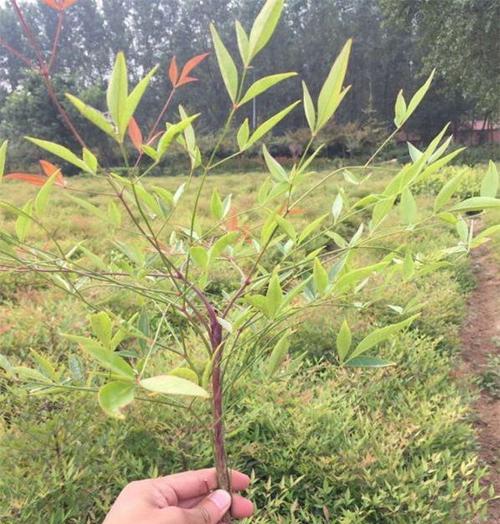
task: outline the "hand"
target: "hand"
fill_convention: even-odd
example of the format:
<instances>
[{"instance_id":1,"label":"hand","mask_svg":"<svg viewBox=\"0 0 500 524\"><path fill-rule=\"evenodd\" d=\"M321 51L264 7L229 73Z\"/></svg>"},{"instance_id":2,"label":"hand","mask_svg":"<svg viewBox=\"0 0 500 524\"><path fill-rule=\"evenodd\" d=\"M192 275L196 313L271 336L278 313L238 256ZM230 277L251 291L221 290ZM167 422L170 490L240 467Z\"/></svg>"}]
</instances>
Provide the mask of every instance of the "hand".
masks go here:
<instances>
[{"instance_id":1,"label":"hand","mask_svg":"<svg viewBox=\"0 0 500 524\"><path fill-rule=\"evenodd\" d=\"M215 469L206 469L186 472L153 479L132 482L124 488L114 503L103 524L218 524L225 513L231 508L231 513L235 519L242 519L251 516L253 512L253 504L248 500L236 494L231 495L223 490L212 491L217 488L217 481ZM249 477L237 471L232 471L232 488L236 492L246 489L250 481Z\"/></svg>"}]
</instances>

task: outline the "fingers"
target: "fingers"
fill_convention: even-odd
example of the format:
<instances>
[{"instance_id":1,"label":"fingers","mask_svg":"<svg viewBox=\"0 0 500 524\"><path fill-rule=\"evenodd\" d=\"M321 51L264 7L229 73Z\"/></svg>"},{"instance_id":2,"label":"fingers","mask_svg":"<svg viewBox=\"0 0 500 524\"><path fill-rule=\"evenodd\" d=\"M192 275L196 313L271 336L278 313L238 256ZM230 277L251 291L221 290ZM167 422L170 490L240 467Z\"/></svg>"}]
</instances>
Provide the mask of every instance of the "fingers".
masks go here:
<instances>
[{"instance_id":1,"label":"fingers","mask_svg":"<svg viewBox=\"0 0 500 524\"><path fill-rule=\"evenodd\" d=\"M241 519L249 517L253 514L254 507L251 501L239 495L233 495L232 498L231 513L234 518ZM190 509L195 507L199 505L205 497L195 497L197 498L188 499L181 502L178 506L186 509Z\"/></svg>"},{"instance_id":2,"label":"fingers","mask_svg":"<svg viewBox=\"0 0 500 524\"><path fill-rule=\"evenodd\" d=\"M218 487L217 476L214 468L206 469L175 474L155 479L156 486L164 493L171 493L172 488L174 490L178 500L182 501L204 496ZM240 491L246 489L250 482L250 478L246 475L237 471L231 470L232 491Z\"/></svg>"},{"instance_id":3,"label":"fingers","mask_svg":"<svg viewBox=\"0 0 500 524\"><path fill-rule=\"evenodd\" d=\"M201 501L195 508L184 510L187 518L186 524L218 524L222 518L227 512L231 505L231 495L227 492L223 490L217 490Z\"/></svg>"}]
</instances>

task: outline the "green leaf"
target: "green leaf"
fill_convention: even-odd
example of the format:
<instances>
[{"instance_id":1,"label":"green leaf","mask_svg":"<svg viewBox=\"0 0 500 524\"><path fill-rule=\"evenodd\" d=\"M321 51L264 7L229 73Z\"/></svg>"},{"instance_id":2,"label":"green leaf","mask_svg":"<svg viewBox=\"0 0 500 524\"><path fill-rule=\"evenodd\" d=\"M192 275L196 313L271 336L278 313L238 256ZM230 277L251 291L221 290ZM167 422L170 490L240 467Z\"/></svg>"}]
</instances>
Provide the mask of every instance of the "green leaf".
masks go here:
<instances>
[{"instance_id":1,"label":"green leaf","mask_svg":"<svg viewBox=\"0 0 500 524\"><path fill-rule=\"evenodd\" d=\"M400 90L398 93L395 104L395 115L394 122L397 128L401 127L404 123L406 118L405 118L407 110L406 104L403 93L403 90Z\"/></svg>"},{"instance_id":2,"label":"green leaf","mask_svg":"<svg viewBox=\"0 0 500 524\"><path fill-rule=\"evenodd\" d=\"M497 194L499 185L499 175L495 163L490 160L487 172L483 179L481 184L480 195L482 197L488 197L495 198Z\"/></svg>"},{"instance_id":3,"label":"green leaf","mask_svg":"<svg viewBox=\"0 0 500 524\"><path fill-rule=\"evenodd\" d=\"M82 154L84 162L85 162L87 166L91 169L92 173L96 173L98 166L98 162L97 158L91 151L86 148L83 148Z\"/></svg>"},{"instance_id":4,"label":"green leaf","mask_svg":"<svg viewBox=\"0 0 500 524\"><path fill-rule=\"evenodd\" d=\"M33 349L31 349L31 356L38 366L43 374L51 380L55 382L59 382L59 376L57 372L53 363L46 357L42 355Z\"/></svg>"},{"instance_id":5,"label":"green leaf","mask_svg":"<svg viewBox=\"0 0 500 524\"><path fill-rule=\"evenodd\" d=\"M213 245L210 249L210 255L209 253L210 258L219 257L227 247L234 243L239 236L240 233L236 231L232 231L227 233L218 239Z\"/></svg>"},{"instance_id":6,"label":"green leaf","mask_svg":"<svg viewBox=\"0 0 500 524\"><path fill-rule=\"evenodd\" d=\"M8 144L8 140L4 141L0 147L0 184L4 175L6 159Z\"/></svg>"},{"instance_id":7,"label":"green leaf","mask_svg":"<svg viewBox=\"0 0 500 524\"><path fill-rule=\"evenodd\" d=\"M298 241L299 245L300 244L305 241L308 237L320 227L322 223L328 216L328 214L324 214L316 219L312 222L306 226L299 236Z\"/></svg>"},{"instance_id":8,"label":"green leaf","mask_svg":"<svg viewBox=\"0 0 500 524\"><path fill-rule=\"evenodd\" d=\"M274 272L270 280L268 288L266 295L266 300L267 310L270 318L275 318L283 301L283 295L278 274Z\"/></svg>"},{"instance_id":9,"label":"green leaf","mask_svg":"<svg viewBox=\"0 0 500 524\"><path fill-rule=\"evenodd\" d=\"M16 366L11 368L10 372L16 373L19 378L28 382L32 382L44 384L53 384L53 381L43 374L37 370L33 369L29 367L21 366Z\"/></svg>"},{"instance_id":10,"label":"green leaf","mask_svg":"<svg viewBox=\"0 0 500 524\"><path fill-rule=\"evenodd\" d=\"M400 205L402 218L405 223L409 225L414 224L416 220L417 216L417 204L409 188L406 188L402 193L401 197L401 201Z\"/></svg>"},{"instance_id":11,"label":"green leaf","mask_svg":"<svg viewBox=\"0 0 500 524\"><path fill-rule=\"evenodd\" d=\"M116 126L121 142L128 126L128 111L127 107L128 89L128 81L126 60L122 51L117 54L107 91L107 102L108 110Z\"/></svg>"},{"instance_id":12,"label":"green leaf","mask_svg":"<svg viewBox=\"0 0 500 524\"><path fill-rule=\"evenodd\" d=\"M248 37L243 27L239 21L236 21L235 24L236 33L237 37L237 41L240 54L243 64L247 65L248 61L249 49L249 42Z\"/></svg>"},{"instance_id":13,"label":"green leaf","mask_svg":"<svg viewBox=\"0 0 500 524\"><path fill-rule=\"evenodd\" d=\"M26 139L41 148L48 151L53 154L61 158L74 165L83 171L93 174L92 170L83 160L78 157L71 151L65 147L49 141L42 140L27 136Z\"/></svg>"},{"instance_id":14,"label":"green leaf","mask_svg":"<svg viewBox=\"0 0 500 524\"><path fill-rule=\"evenodd\" d=\"M407 144L410 156L413 163L417 162L421 157L423 153L417 148L409 142L407 142Z\"/></svg>"},{"instance_id":15,"label":"green leaf","mask_svg":"<svg viewBox=\"0 0 500 524\"><path fill-rule=\"evenodd\" d=\"M191 381L176 376L168 375L161 375L141 380L140 385L149 391L170 395L177 395L194 397L209 398L209 395L207 391Z\"/></svg>"},{"instance_id":16,"label":"green leaf","mask_svg":"<svg viewBox=\"0 0 500 524\"><path fill-rule=\"evenodd\" d=\"M288 354L290 345L289 337L290 333L287 333L281 337L273 349L270 356L266 366L266 372L267 376L272 377L277 371L286 358Z\"/></svg>"},{"instance_id":17,"label":"green leaf","mask_svg":"<svg viewBox=\"0 0 500 524\"><path fill-rule=\"evenodd\" d=\"M92 328L92 332L105 347L109 349L111 344L112 336L112 323L110 318L106 312L102 311L95 314L90 315L90 323Z\"/></svg>"},{"instance_id":18,"label":"green leaf","mask_svg":"<svg viewBox=\"0 0 500 524\"><path fill-rule=\"evenodd\" d=\"M284 4L284 0L267 0L263 7L257 16L252 27L249 38L249 48L248 57L250 61L264 48L271 38L280 19Z\"/></svg>"},{"instance_id":19,"label":"green leaf","mask_svg":"<svg viewBox=\"0 0 500 524\"><path fill-rule=\"evenodd\" d=\"M91 122L109 136L116 138L115 130L110 122L103 113L89 105L88 105L81 100L74 96L68 93L65 94L67 98L83 116Z\"/></svg>"},{"instance_id":20,"label":"green leaf","mask_svg":"<svg viewBox=\"0 0 500 524\"><path fill-rule=\"evenodd\" d=\"M336 342L337 353L340 363L344 361L351 347L352 341L352 336L350 328L346 320L344 320L340 329L337 335Z\"/></svg>"},{"instance_id":21,"label":"green leaf","mask_svg":"<svg viewBox=\"0 0 500 524\"><path fill-rule=\"evenodd\" d=\"M435 199L434 206L434 212L436 212L444 207L448 202L459 186L465 174L465 170L464 172L458 174L449 180L441 189L437 195Z\"/></svg>"},{"instance_id":22,"label":"green leaf","mask_svg":"<svg viewBox=\"0 0 500 524\"><path fill-rule=\"evenodd\" d=\"M419 88L410 101L406 113L406 119L408 119L418 106L426 94L432 82L436 70L433 70L423 85Z\"/></svg>"},{"instance_id":23,"label":"green leaf","mask_svg":"<svg viewBox=\"0 0 500 524\"><path fill-rule=\"evenodd\" d=\"M125 123L125 127L122 129L120 129L121 137L122 142L127 130L130 120L134 114L152 78L158 69L158 64L140 81L139 81L126 100L126 112L124 117Z\"/></svg>"},{"instance_id":24,"label":"green leaf","mask_svg":"<svg viewBox=\"0 0 500 524\"><path fill-rule=\"evenodd\" d=\"M332 206L332 214L335 222L337 222L338 218L339 218L343 208L343 199L341 194L339 192L336 197Z\"/></svg>"},{"instance_id":25,"label":"green leaf","mask_svg":"<svg viewBox=\"0 0 500 524\"><path fill-rule=\"evenodd\" d=\"M328 122L335 112L349 88L343 89L343 86L347 70L352 43L350 38L346 43L335 61L325 82L320 92L318 100L318 114L317 131L321 128Z\"/></svg>"},{"instance_id":26,"label":"green leaf","mask_svg":"<svg viewBox=\"0 0 500 524\"><path fill-rule=\"evenodd\" d=\"M470 211L480 211L486 209L491 209L500 208L500 199L489 197L473 197L463 201L451 208L451 211L467 212Z\"/></svg>"},{"instance_id":27,"label":"green leaf","mask_svg":"<svg viewBox=\"0 0 500 524\"><path fill-rule=\"evenodd\" d=\"M398 323L386 326L382 328L376 329L362 340L351 354L351 360L359 356L390 337L394 334L409 326L419 315L415 315Z\"/></svg>"},{"instance_id":28,"label":"green leaf","mask_svg":"<svg viewBox=\"0 0 500 524\"><path fill-rule=\"evenodd\" d=\"M67 196L74 202L86 210L93 215L103 220L107 220L107 215L100 209L89 202L85 200L75 196L68 194Z\"/></svg>"},{"instance_id":29,"label":"green leaf","mask_svg":"<svg viewBox=\"0 0 500 524\"><path fill-rule=\"evenodd\" d=\"M134 380L135 376L133 369L130 366L124 359L112 351L104 348L102 344L92 339L74 335L69 335L65 334L64 336L70 340L80 345L82 349L97 361L98 361L101 366L128 380Z\"/></svg>"},{"instance_id":30,"label":"green leaf","mask_svg":"<svg viewBox=\"0 0 500 524\"><path fill-rule=\"evenodd\" d=\"M470 247L477 247L483 243L489 240L490 236L500 233L500 224L496 224L485 229L478 234L473 240Z\"/></svg>"},{"instance_id":31,"label":"green leaf","mask_svg":"<svg viewBox=\"0 0 500 524\"><path fill-rule=\"evenodd\" d=\"M178 367L168 372L168 376L175 376L189 381L195 383L193 384L198 384L199 381L198 376L195 371L190 368L182 367Z\"/></svg>"},{"instance_id":32,"label":"green leaf","mask_svg":"<svg viewBox=\"0 0 500 524\"><path fill-rule=\"evenodd\" d=\"M328 273L323 266L318 258L315 258L313 268L313 279L316 291L321 296L326 290L329 284L329 280Z\"/></svg>"},{"instance_id":33,"label":"green leaf","mask_svg":"<svg viewBox=\"0 0 500 524\"><path fill-rule=\"evenodd\" d=\"M288 182L288 176L285 170L280 163L273 158L269 152L265 144L262 147L263 154L266 165L269 171L274 179L279 182Z\"/></svg>"},{"instance_id":34,"label":"green leaf","mask_svg":"<svg viewBox=\"0 0 500 524\"><path fill-rule=\"evenodd\" d=\"M165 154L170 145L173 141L179 134L183 133L185 129L191 125L191 123L199 117L199 114L196 114L183 119L175 124L170 125L160 139L157 146L157 162Z\"/></svg>"},{"instance_id":35,"label":"green leaf","mask_svg":"<svg viewBox=\"0 0 500 524\"><path fill-rule=\"evenodd\" d=\"M215 219L220 220L223 218L223 205L222 200L219 194L217 189L214 189L212 193L210 205L211 214Z\"/></svg>"},{"instance_id":36,"label":"green leaf","mask_svg":"<svg viewBox=\"0 0 500 524\"><path fill-rule=\"evenodd\" d=\"M284 73L267 76L256 81L247 91L241 100L239 101L238 106L241 106L263 93L278 83L282 82L284 80L297 75L297 73L293 72Z\"/></svg>"},{"instance_id":37,"label":"green leaf","mask_svg":"<svg viewBox=\"0 0 500 524\"><path fill-rule=\"evenodd\" d=\"M283 230L288 237L295 242L296 240L297 235L294 227L291 223L281 216L280 215L276 215L276 217L275 217L279 227Z\"/></svg>"},{"instance_id":38,"label":"green leaf","mask_svg":"<svg viewBox=\"0 0 500 524\"><path fill-rule=\"evenodd\" d=\"M115 382L111 382L101 387L98 394L98 400L101 407L106 414L112 417L120 419L124 419L122 409L134 400L135 392L135 384L116 381Z\"/></svg>"},{"instance_id":39,"label":"green leaf","mask_svg":"<svg viewBox=\"0 0 500 524\"><path fill-rule=\"evenodd\" d=\"M272 129L292 111L301 101L296 101L288 106L284 109L267 120L258 127L252 134L248 142L247 147L253 144L259 140Z\"/></svg>"},{"instance_id":40,"label":"green leaf","mask_svg":"<svg viewBox=\"0 0 500 524\"><path fill-rule=\"evenodd\" d=\"M33 208L33 202L34 201L30 200L23 206L22 210L22 214L19 214L15 224L15 228L16 234L20 242L24 242L29 231L32 221L31 215Z\"/></svg>"},{"instance_id":41,"label":"green leaf","mask_svg":"<svg viewBox=\"0 0 500 524\"><path fill-rule=\"evenodd\" d=\"M313 134L315 132L316 124L316 113L313 101L309 91L305 82L303 80L302 84L303 90L303 102L305 115L310 129Z\"/></svg>"},{"instance_id":42,"label":"green leaf","mask_svg":"<svg viewBox=\"0 0 500 524\"><path fill-rule=\"evenodd\" d=\"M345 364L345 366L353 367L368 368L382 368L396 365L394 363L386 360L375 357L370 357L366 356L364 357L360 357L349 359Z\"/></svg>"},{"instance_id":43,"label":"green leaf","mask_svg":"<svg viewBox=\"0 0 500 524\"><path fill-rule=\"evenodd\" d=\"M250 119L246 118L240 127L237 133L237 141L240 151L241 151L245 150L247 145L250 133L249 120Z\"/></svg>"},{"instance_id":44,"label":"green leaf","mask_svg":"<svg viewBox=\"0 0 500 524\"><path fill-rule=\"evenodd\" d=\"M47 207L51 191L60 173L54 173L45 183L40 189L35 199L34 205L36 213L40 216L44 214Z\"/></svg>"},{"instance_id":45,"label":"green leaf","mask_svg":"<svg viewBox=\"0 0 500 524\"><path fill-rule=\"evenodd\" d=\"M238 92L238 72L235 64L227 49L224 45L214 25L210 24L210 29L213 41L217 59L222 77L228 93L233 103L236 103L236 99Z\"/></svg>"},{"instance_id":46,"label":"green leaf","mask_svg":"<svg viewBox=\"0 0 500 524\"><path fill-rule=\"evenodd\" d=\"M200 268L205 269L208 267L209 261L209 255L207 250L201 246L194 246L190 248L190 252L191 256L194 261Z\"/></svg>"},{"instance_id":47,"label":"green leaf","mask_svg":"<svg viewBox=\"0 0 500 524\"><path fill-rule=\"evenodd\" d=\"M107 214L108 220L112 225L116 227L120 227L122 222L122 216L120 211L118 207L115 203L114 201L110 200L108 203Z\"/></svg>"}]
</instances>

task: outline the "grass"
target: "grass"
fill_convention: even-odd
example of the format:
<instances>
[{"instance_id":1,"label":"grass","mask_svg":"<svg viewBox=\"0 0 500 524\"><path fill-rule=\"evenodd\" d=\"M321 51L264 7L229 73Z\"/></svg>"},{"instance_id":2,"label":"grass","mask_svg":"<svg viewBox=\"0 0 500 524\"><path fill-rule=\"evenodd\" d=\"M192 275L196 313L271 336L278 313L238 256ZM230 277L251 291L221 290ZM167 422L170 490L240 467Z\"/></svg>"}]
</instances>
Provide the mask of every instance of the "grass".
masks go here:
<instances>
[{"instance_id":1,"label":"grass","mask_svg":"<svg viewBox=\"0 0 500 524\"><path fill-rule=\"evenodd\" d=\"M470 522L485 511L486 496L480 483L486 472L478 462L467 390L456 385L451 376L458 347L458 328L463 317L465 292L473 285L465 259L453 265L426 275L418 285L404 281L389 285L375 281L359 291L350 310L328 304L315 309L297 322L289 361L274 381L264 376L265 360L256 358L246 378L235 383L229 408L228 439L232 464L256 476L250 494L259 508L251 523L433 523ZM133 405L124 422L107 419L99 410L95 396L82 393L33 397L7 379L0 382L0 521L8 523L100 523L113 498L127 481L212 464L209 436L210 415L201 408L181 412L155 404ZM87 311L82 304L34 275L0 273L0 352L16 364L25 363L33 349L54 359L65 373L75 376L93 366L60 332L88 332ZM358 340L374 326L397 322L400 312L410 302L427 304L415 326L380 349L381 356L397 363L392 367L376 371L348 370L335 366L334 342L340 321L346 316ZM87 248L104 257L122 257L113 241L135 238L127 219L116 233L109 231L99 219L56 191L45 221L65 250L73 249L76 239L83 239ZM394 172L394 164L377 165L365 187L347 183L339 170L320 191L315 191L293 219L298 226L330 208L340 188L356 197L381 189ZM247 210L256 206L256 195L263 180L262 172L212 175L202 195L200 228L208 219L211 190L218 185L223 197L232 194L234 210ZM445 224L418 233L413 248L422 255L456 238L454 227ZM87 177L69 179L71 190L106 212L102 193L108 191L106 182ZM123 317L142 305L124 291L104 297L96 291L94 299ZM21 205L37 190L21 183L0 185L0 198ZM173 218L174 226L186 223L195 200L189 190ZM157 177L146 182L173 190L189 180L184 177ZM232 272L220 271L214 275L210 286L219 294L233 277ZM151 365L159 370L178 364L173 357L157 353ZM15 215L1 211L0 226L3 231L14 231ZM423 191L418 198L419 210L432 205L433 192ZM383 249L397 249L405 238L379 240ZM361 217L354 217L341 232L347 236L356 230ZM363 250L358 255L368 264L373 253ZM35 230L30 242L42 243L43 235ZM239 225L251 228L257 213ZM310 181L311 186L328 171L320 171ZM150 323L155 323L155 312L148 312ZM162 237L166 243L171 231L165 230ZM196 187L200 179L190 181Z\"/></svg>"}]
</instances>

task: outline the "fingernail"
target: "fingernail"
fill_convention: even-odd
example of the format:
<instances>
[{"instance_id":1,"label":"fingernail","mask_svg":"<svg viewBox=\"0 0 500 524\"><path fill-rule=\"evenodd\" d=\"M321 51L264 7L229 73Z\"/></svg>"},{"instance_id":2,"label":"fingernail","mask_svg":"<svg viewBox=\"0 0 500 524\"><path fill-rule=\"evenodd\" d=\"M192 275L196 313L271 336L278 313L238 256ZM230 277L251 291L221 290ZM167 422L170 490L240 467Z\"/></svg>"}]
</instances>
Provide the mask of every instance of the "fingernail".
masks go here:
<instances>
[{"instance_id":1,"label":"fingernail","mask_svg":"<svg viewBox=\"0 0 500 524\"><path fill-rule=\"evenodd\" d=\"M231 505L232 500L230 495L227 491L223 490L216 490L209 496L209 500L215 504L221 511L226 511Z\"/></svg>"}]
</instances>

